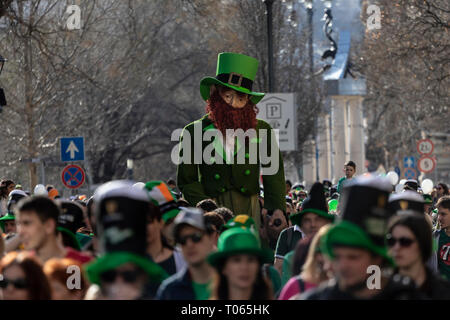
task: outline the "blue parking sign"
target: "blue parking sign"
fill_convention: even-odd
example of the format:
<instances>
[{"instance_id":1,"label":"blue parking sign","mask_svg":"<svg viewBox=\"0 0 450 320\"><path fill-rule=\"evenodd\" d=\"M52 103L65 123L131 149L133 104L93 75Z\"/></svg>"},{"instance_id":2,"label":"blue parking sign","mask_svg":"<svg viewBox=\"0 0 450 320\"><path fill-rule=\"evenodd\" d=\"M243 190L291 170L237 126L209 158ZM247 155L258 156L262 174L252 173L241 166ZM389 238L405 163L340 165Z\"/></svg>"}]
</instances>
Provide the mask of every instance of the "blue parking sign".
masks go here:
<instances>
[{"instance_id":1,"label":"blue parking sign","mask_svg":"<svg viewBox=\"0 0 450 320\"><path fill-rule=\"evenodd\" d=\"M415 158L411 156L412 157L404 157L404 168L415 168Z\"/></svg>"}]
</instances>

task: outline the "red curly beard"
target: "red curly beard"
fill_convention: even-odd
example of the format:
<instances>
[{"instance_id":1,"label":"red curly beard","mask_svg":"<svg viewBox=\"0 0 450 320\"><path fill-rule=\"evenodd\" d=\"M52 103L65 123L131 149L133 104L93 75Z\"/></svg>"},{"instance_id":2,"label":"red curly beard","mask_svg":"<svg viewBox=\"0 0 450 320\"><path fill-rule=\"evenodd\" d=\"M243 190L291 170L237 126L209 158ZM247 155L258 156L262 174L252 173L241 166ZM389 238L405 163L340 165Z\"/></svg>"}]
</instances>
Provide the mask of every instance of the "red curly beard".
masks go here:
<instances>
[{"instance_id":1,"label":"red curly beard","mask_svg":"<svg viewBox=\"0 0 450 320\"><path fill-rule=\"evenodd\" d=\"M244 132L251 128L256 129L257 120L256 117L258 110L255 104L248 100L247 104L242 108L238 109L231 106L224 101L217 90L212 95L208 101L207 100L206 112L209 113L209 117L213 122L216 128L221 131L224 136L226 133L226 129L242 129Z\"/></svg>"}]
</instances>

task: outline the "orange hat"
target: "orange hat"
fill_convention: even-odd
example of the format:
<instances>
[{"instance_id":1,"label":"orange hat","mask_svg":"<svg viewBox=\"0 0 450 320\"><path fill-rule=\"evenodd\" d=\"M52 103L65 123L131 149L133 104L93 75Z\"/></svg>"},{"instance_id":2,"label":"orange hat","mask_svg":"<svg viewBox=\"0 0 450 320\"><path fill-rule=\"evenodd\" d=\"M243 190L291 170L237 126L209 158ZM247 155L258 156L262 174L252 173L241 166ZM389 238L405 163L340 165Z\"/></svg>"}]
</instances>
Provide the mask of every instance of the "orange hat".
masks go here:
<instances>
[{"instance_id":1,"label":"orange hat","mask_svg":"<svg viewBox=\"0 0 450 320\"><path fill-rule=\"evenodd\" d=\"M48 197L53 200L55 199L55 197L59 195L58 191L54 188L52 188L48 193Z\"/></svg>"},{"instance_id":2,"label":"orange hat","mask_svg":"<svg viewBox=\"0 0 450 320\"><path fill-rule=\"evenodd\" d=\"M80 195L78 198L78 200L84 201L85 199L86 201L87 196L85 195Z\"/></svg>"}]
</instances>

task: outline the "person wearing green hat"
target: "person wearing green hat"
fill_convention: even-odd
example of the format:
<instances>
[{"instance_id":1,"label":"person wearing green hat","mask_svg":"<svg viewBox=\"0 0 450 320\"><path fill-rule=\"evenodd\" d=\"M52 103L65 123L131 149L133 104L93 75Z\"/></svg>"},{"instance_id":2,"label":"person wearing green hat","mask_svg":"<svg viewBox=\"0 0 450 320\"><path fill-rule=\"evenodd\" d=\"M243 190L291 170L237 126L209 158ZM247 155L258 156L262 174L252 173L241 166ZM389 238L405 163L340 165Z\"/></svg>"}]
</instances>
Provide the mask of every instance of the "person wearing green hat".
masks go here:
<instances>
[{"instance_id":1,"label":"person wearing green hat","mask_svg":"<svg viewBox=\"0 0 450 320\"><path fill-rule=\"evenodd\" d=\"M384 273L394 265L392 259L388 254L386 244L386 237L389 219L394 215L388 206L388 197L392 190L392 186L387 178L377 177L362 177L354 179L343 187L341 200L343 209L342 216L326 233L321 240L320 248L330 259L335 278L324 285L306 292L301 298L308 300L357 300L376 299L374 300L420 299L421 297L411 279L400 275L388 277Z\"/></svg>"},{"instance_id":2,"label":"person wearing green hat","mask_svg":"<svg viewBox=\"0 0 450 320\"><path fill-rule=\"evenodd\" d=\"M423 194L424 206L424 213L427 215L431 216L432 211L433 207L433 200L431 195L429 194Z\"/></svg>"},{"instance_id":3,"label":"person wearing green hat","mask_svg":"<svg viewBox=\"0 0 450 320\"><path fill-rule=\"evenodd\" d=\"M263 249L257 236L251 230L244 228L234 227L223 232L219 238L218 247L218 251L209 255L207 261L218 271L218 277L213 286L212 293L212 298L220 300L268 300L273 299L273 292L271 286L265 278L262 271L262 265L271 261L272 255L270 251Z\"/></svg>"},{"instance_id":4,"label":"person wearing green hat","mask_svg":"<svg viewBox=\"0 0 450 320\"><path fill-rule=\"evenodd\" d=\"M282 283L291 277L290 259L292 259L293 251L298 241L303 238L312 236L323 226L333 221L336 216L328 214L328 209L322 183L318 182L313 184L309 193L309 197L302 202L301 208L300 212L291 215L290 220L295 225L282 231L278 239L275 254L275 266L279 271L282 276ZM289 259L285 258L289 254ZM282 268L284 264L286 268Z\"/></svg>"},{"instance_id":5,"label":"person wearing green hat","mask_svg":"<svg viewBox=\"0 0 450 320\"><path fill-rule=\"evenodd\" d=\"M258 200L260 173L262 168L262 178L265 191L263 213L274 212L275 218L284 220L280 230L288 224L285 215L286 208L285 199L285 180L283 162L274 133L269 124L256 118L256 105L265 95L252 89L258 66L258 60L242 54L225 52L218 55L216 76L203 78L200 83L200 95L207 103L206 110L207 114L200 119L191 123L184 128L180 140L180 161L177 172L177 184L184 197L193 206L204 199L212 198L221 206L227 207L235 213L246 214L254 218L258 231L261 225L261 208ZM234 134L230 139L229 130L233 130ZM262 154L270 150L270 156Z\"/></svg>"},{"instance_id":6,"label":"person wearing green hat","mask_svg":"<svg viewBox=\"0 0 450 320\"><path fill-rule=\"evenodd\" d=\"M131 181L120 180L106 183L99 187L94 194L95 206L94 213L96 221L96 227L99 237L100 244L99 255L96 259L85 266L85 270L90 282L100 287L102 297L109 300L126 300L153 299L160 284L169 275L158 265L146 256L147 242L147 231L146 224L149 202L148 193L143 189L133 188Z\"/></svg>"},{"instance_id":7,"label":"person wearing green hat","mask_svg":"<svg viewBox=\"0 0 450 320\"><path fill-rule=\"evenodd\" d=\"M250 217L246 215L237 215L229 221L223 226L223 232L232 228L238 228L245 229L249 230L254 233L256 237L259 237L259 233L256 231L255 224L254 220ZM276 297L281 289L281 278L279 272L275 269L271 263L263 264L264 273L270 280L272 284L273 292L275 293ZM263 246L263 243L260 244Z\"/></svg>"},{"instance_id":8,"label":"person wearing green hat","mask_svg":"<svg viewBox=\"0 0 450 320\"><path fill-rule=\"evenodd\" d=\"M4 216L0 218L0 226L2 230L5 235L10 235L15 234L17 230L16 225L14 211L17 204L20 200L27 197L27 194L21 190L14 190L10 192L8 197L7 208L7 212Z\"/></svg>"}]
</instances>

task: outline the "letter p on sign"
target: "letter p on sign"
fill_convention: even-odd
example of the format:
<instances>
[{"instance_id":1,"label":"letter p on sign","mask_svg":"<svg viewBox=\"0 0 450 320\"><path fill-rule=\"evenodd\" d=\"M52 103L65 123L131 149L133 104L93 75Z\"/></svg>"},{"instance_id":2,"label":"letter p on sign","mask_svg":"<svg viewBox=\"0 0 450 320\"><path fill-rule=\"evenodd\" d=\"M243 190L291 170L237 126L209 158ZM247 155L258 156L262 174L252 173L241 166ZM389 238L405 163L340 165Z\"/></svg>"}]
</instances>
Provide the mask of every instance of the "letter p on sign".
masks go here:
<instances>
[{"instance_id":1,"label":"letter p on sign","mask_svg":"<svg viewBox=\"0 0 450 320\"><path fill-rule=\"evenodd\" d=\"M71 15L68 17L66 25L68 30L77 30L81 29L81 10L79 6L77 5L69 5L66 10L66 14L67 14Z\"/></svg>"}]
</instances>

